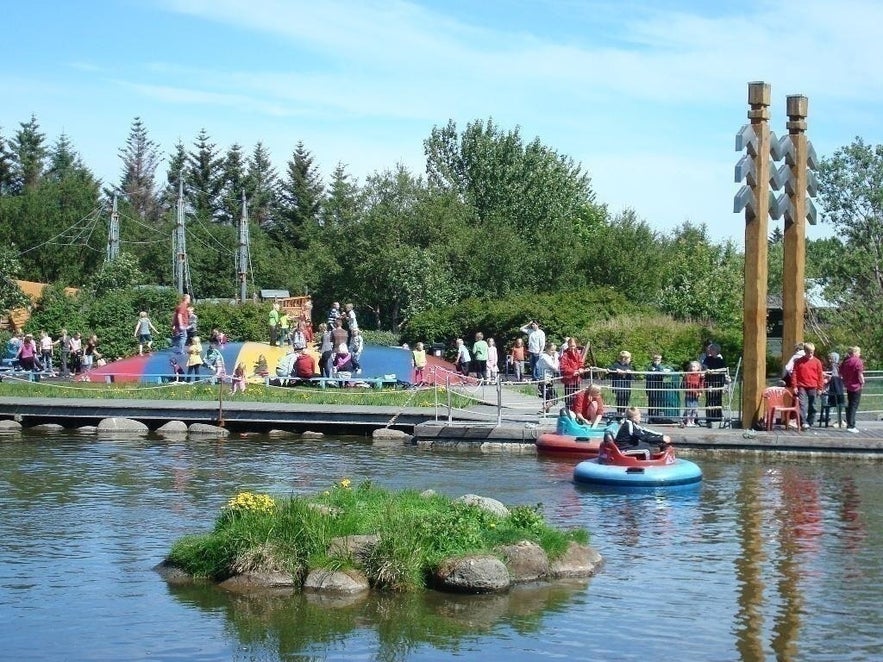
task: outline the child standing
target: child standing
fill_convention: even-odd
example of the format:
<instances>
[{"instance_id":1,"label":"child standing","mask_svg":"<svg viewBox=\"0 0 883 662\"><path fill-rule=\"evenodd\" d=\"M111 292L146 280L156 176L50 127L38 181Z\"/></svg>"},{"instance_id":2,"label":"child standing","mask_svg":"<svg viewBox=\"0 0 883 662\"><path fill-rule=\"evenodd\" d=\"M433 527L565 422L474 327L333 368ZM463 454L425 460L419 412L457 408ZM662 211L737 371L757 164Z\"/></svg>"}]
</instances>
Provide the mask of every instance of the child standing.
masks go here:
<instances>
[{"instance_id":1,"label":"child standing","mask_svg":"<svg viewBox=\"0 0 883 662\"><path fill-rule=\"evenodd\" d=\"M239 362L234 370L232 377L232 393L240 392L244 393L246 386L245 365L243 362Z\"/></svg>"},{"instance_id":2,"label":"child standing","mask_svg":"<svg viewBox=\"0 0 883 662\"><path fill-rule=\"evenodd\" d=\"M187 348L188 359L187 360L187 381L198 381L200 373L200 369L203 364L201 338L197 335L193 335Z\"/></svg>"},{"instance_id":3,"label":"child standing","mask_svg":"<svg viewBox=\"0 0 883 662\"><path fill-rule=\"evenodd\" d=\"M703 375L701 371L701 364L697 361L691 361L688 367L688 371L684 374L683 379L682 387L685 393L685 408L683 414L683 422L686 427L695 427L698 415L699 399L704 388L704 382Z\"/></svg>"},{"instance_id":4,"label":"child standing","mask_svg":"<svg viewBox=\"0 0 883 662\"><path fill-rule=\"evenodd\" d=\"M523 339L519 337L516 340L512 348L509 358L510 362L514 369L515 381L521 382L523 378L523 364L525 360L525 349Z\"/></svg>"},{"instance_id":5,"label":"child standing","mask_svg":"<svg viewBox=\"0 0 883 662\"><path fill-rule=\"evenodd\" d=\"M414 384L418 386L424 385L424 370L427 362L426 353L422 342L418 342L412 352L412 365L414 369Z\"/></svg>"},{"instance_id":6,"label":"child standing","mask_svg":"<svg viewBox=\"0 0 883 662\"><path fill-rule=\"evenodd\" d=\"M144 345L146 345L149 353L152 348L152 333L158 333L148 316L146 311L141 311L134 330L134 337L139 341L139 355L143 355Z\"/></svg>"},{"instance_id":7,"label":"child standing","mask_svg":"<svg viewBox=\"0 0 883 662\"><path fill-rule=\"evenodd\" d=\"M488 346L488 354L486 370L487 370L487 378L492 382L496 382L499 371L499 356L497 347L493 338L488 338L487 342Z\"/></svg>"}]
</instances>

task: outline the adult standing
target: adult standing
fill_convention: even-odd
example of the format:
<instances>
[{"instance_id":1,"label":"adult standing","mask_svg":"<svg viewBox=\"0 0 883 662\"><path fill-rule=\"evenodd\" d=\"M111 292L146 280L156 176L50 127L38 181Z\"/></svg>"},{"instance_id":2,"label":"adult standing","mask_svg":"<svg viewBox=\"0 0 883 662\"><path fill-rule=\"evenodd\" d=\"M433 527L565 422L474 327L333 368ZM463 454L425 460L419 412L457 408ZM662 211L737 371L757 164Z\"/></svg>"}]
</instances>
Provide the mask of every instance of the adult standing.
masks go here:
<instances>
[{"instance_id":1,"label":"adult standing","mask_svg":"<svg viewBox=\"0 0 883 662\"><path fill-rule=\"evenodd\" d=\"M617 361L612 364L608 369L611 380L611 387L614 393L617 410L617 414L620 418L624 418L630 403L631 389L631 383L634 377L632 362L632 356L630 352L623 350L620 353Z\"/></svg>"},{"instance_id":2,"label":"adult standing","mask_svg":"<svg viewBox=\"0 0 883 662\"><path fill-rule=\"evenodd\" d=\"M270 346L277 346L278 328L280 317L280 306L278 302L274 302L268 314L268 322L269 342Z\"/></svg>"},{"instance_id":3,"label":"adult standing","mask_svg":"<svg viewBox=\"0 0 883 662\"><path fill-rule=\"evenodd\" d=\"M346 330L343 326L343 318L339 315L335 320L331 331L333 344L333 349L337 349L342 344L348 346L349 336Z\"/></svg>"},{"instance_id":4,"label":"adult standing","mask_svg":"<svg viewBox=\"0 0 883 662\"><path fill-rule=\"evenodd\" d=\"M797 358L794 363L790 377L791 385L796 391L799 402L801 418L803 422L802 429L807 430L814 425L816 413L816 400L824 387L824 368L821 362L814 354L815 347L813 343L804 342L804 356Z\"/></svg>"},{"instance_id":5,"label":"adult standing","mask_svg":"<svg viewBox=\"0 0 883 662\"><path fill-rule=\"evenodd\" d=\"M529 358L532 378L537 380L536 368L538 360L545 350L546 342L546 337L544 332L539 326L538 322L534 320L520 329L522 333L527 334L527 350Z\"/></svg>"},{"instance_id":6,"label":"adult standing","mask_svg":"<svg viewBox=\"0 0 883 662\"><path fill-rule=\"evenodd\" d=\"M721 354L721 347L715 343L709 343L701 363L702 367L705 371L706 401L706 421L707 427L711 428L714 422L722 422L722 408L723 392L727 384L726 363Z\"/></svg>"},{"instance_id":7,"label":"adult standing","mask_svg":"<svg viewBox=\"0 0 883 662\"><path fill-rule=\"evenodd\" d=\"M347 303L345 306L345 314L346 328L348 332L348 339L351 343L352 339L353 333L359 329L359 328L353 303Z\"/></svg>"},{"instance_id":8,"label":"adult standing","mask_svg":"<svg viewBox=\"0 0 883 662\"><path fill-rule=\"evenodd\" d=\"M70 349L71 371L74 374L81 372L82 366L82 338L80 332L75 332L70 341Z\"/></svg>"},{"instance_id":9,"label":"adult standing","mask_svg":"<svg viewBox=\"0 0 883 662\"><path fill-rule=\"evenodd\" d=\"M846 415L847 431L853 433L857 433L856 417L861 398L862 390L865 382L864 367L861 357L861 349L857 346L847 348L847 356L840 367L840 375L843 381L847 399Z\"/></svg>"},{"instance_id":10,"label":"adult standing","mask_svg":"<svg viewBox=\"0 0 883 662\"><path fill-rule=\"evenodd\" d=\"M325 322L319 324L319 331L321 339L320 350L320 373L323 378L330 378L332 365L334 344L331 331Z\"/></svg>"},{"instance_id":11,"label":"adult standing","mask_svg":"<svg viewBox=\"0 0 883 662\"><path fill-rule=\"evenodd\" d=\"M581 384L583 370L584 356L583 352L578 348L578 342L576 338L571 337L567 339L566 346L559 359L559 368L564 388L565 401L568 408L574 410L574 396L577 392Z\"/></svg>"},{"instance_id":12,"label":"adult standing","mask_svg":"<svg viewBox=\"0 0 883 662\"><path fill-rule=\"evenodd\" d=\"M475 336L475 341L472 348L472 360L471 369L476 375L480 380L486 378L488 351L488 344L484 339L483 332L477 332Z\"/></svg>"},{"instance_id":13,"label":"adult standing","mask_svg":"<svg viewBox=\"0 0 883 662\"><path fill-rule=\"evenodd\" d=\"M66 329L62 329L60 337L54 343L59 345L59 348L61 367L61 376L66 377L70 376L70 367L69 369L71 352L71 337Z\"/></svg>"},{"instance_id":14,"label":"adult standing","mask_svg":"<svg viewBox=\"0 0 883 662\"><path fill-rule=\"evenodd\" d=\"M30 371L35 371L37 368L37 356L38 348L31 333L25 335L24 339L19 348L17 356L21 370Z\"/></svg>"},{"instance_id":15,"label":"adult standing","mask_svg":"<svg viewBox=\"0 0 883 662\"><path fill-rule=\"evenodd\" d=\"M538 358L536 368L536 377L540 382L538 385L538 393L543 401L543 407L540 413L543 414L548 413L557 398L557 393L553 382L559 373L560 367L560 362L555 343L548 343L540 357Z\"/></svg>"},{"instance_id":16,"label":"adult standing","mask_svg":"<svg viewBox=\"0 0 883 662\"><path fill-rule=\"evenodd\" d=\"M172 325L172 335L173 345L177 354L183 354L187 335L187 329L189 325L189 314L188 309L190 305L190 294L184 294L174 310Z\"/></svg>"}]
</instances>

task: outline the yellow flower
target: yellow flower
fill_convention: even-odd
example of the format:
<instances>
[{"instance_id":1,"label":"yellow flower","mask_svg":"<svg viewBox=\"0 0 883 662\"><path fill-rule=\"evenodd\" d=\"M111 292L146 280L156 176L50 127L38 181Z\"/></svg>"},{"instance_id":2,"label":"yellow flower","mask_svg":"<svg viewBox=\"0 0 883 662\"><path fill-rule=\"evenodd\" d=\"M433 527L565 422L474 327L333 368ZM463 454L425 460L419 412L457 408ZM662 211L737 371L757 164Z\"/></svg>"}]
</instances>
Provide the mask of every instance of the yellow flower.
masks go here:
<instances>
[{"instance_id":1,"label":"yellow flower","mask_svg":"<svg viewBox=\"0 0 883 662\"><path fill-rule=\"evenodd\" d=\"M243 512L247 511L268 513L273 511L276 507L275 501L267 495L248 492L241 492L229 500L226 506L227 510L235 512Z\"/></svg>"},{"instance_id":2,"label":"yellow flower","mask_svg":"<svg viewBox=\"0 0 883 662\"><path fill-rule=\"evenodd\" d=\"M347 489L350 487L351 483L350 479L346 478L345 478L340 481L340 486L345 489Z\"/></svg>"}]
</instances>

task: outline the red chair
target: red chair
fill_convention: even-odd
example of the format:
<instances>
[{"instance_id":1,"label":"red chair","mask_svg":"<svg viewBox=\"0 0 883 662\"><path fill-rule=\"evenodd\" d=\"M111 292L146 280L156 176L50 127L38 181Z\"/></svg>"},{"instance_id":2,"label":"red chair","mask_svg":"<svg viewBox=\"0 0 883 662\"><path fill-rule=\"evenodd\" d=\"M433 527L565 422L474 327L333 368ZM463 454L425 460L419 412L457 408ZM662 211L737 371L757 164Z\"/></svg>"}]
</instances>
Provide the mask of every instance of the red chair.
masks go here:
<instances>
[{"instance_id":1,"label":"red chair","mask_svg":"<svg viewBox=\"0 0 883 662\"><path fill-rule=\"evenodd\" d=\"M764 392L762 396L765 404L765 426L767 431L772 430L774 422L777 416L781 419L781 423L787 428L793 414L795 419L798 431L801 429L801 417L799 403L793 393L788 389L784 387L768 387Z\"/></svg>"}]
</instances>

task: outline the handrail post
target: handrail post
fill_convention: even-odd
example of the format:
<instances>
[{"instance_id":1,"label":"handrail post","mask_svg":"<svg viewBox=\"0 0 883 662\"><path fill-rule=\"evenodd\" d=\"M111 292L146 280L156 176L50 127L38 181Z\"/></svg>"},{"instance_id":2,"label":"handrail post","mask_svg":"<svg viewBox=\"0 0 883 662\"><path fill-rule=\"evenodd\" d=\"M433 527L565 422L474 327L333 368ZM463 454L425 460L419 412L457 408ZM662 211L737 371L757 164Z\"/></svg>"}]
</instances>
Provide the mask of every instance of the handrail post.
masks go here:
<instances>
[{"instance_id":1,"label":"handrail post","mask_svg":"<svg viewBox=\"0 0 883 662\"><path fill-rule=\"evenodd\" d=\"M497 402L497 424L499 427L502 423L502 381L498 374L496 378Z\"/></svg>"},{"instance_id":2,"label":"handrail post","mask_svg":"<svg viewBox=\"0 0 883 662\"><path fill-rule=\"evenodd\" d=\"M446 387L447 395L448 417L448 424L451 425L452 423L452 402L450 384L450 375L446 373Z\"/></svg>"}]
</instances>

